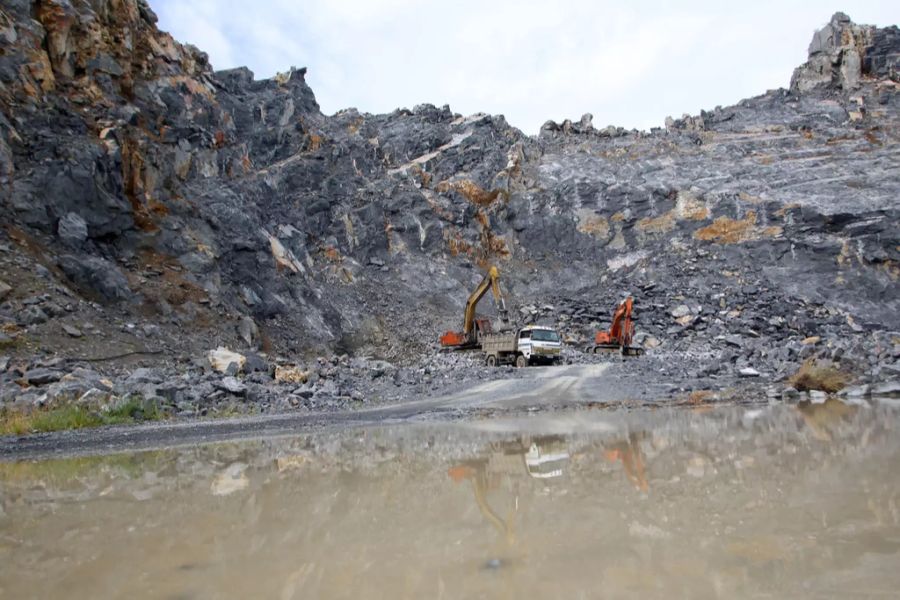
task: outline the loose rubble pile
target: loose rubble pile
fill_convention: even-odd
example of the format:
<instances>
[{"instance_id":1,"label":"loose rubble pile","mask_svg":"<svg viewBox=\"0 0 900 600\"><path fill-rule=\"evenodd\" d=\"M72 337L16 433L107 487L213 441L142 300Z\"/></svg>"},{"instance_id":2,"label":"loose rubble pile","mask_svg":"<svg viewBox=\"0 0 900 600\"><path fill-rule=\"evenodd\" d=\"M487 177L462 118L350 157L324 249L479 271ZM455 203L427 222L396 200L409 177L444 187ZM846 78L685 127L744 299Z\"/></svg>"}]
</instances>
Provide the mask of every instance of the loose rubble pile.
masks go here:
<instances>
[{"instance_id":1,"label":"loose rubble pile","mask_svg":"<svg viewBox=\"0 0 900 600\"><path fill-rule=\"evenodd\" d=\"M0 279L0 402L14 408L78 401L98 406L134 395L184 415L346 407L417 398L502 373L481 368L478 357L437 353L438 334L458 326L464 301L486 265L497 264L519 319L556 324L569 342L568 361L603 360L581 352L625 291L636 297L639 342L650 352L622 368L640 376L715 387L720 379L745 377L780 383L809 357L832 361L863 385L896 381L900 354L900 259L898 138L900 134L900 29L857 25L840 12L812 39L808 62L797 69L788 88L676 120L649 132L593 127L593 117L544 125L538 137L528 137L495 115L459 115L427 104L378 116L351 109L323 116L300 68L258 82L246 68L214 72L205 54L158 30L154 13L144 0L17 0L0 7ZM218 347L241 355L243 361L209 361Z\"/></svg>"}]
</instances>

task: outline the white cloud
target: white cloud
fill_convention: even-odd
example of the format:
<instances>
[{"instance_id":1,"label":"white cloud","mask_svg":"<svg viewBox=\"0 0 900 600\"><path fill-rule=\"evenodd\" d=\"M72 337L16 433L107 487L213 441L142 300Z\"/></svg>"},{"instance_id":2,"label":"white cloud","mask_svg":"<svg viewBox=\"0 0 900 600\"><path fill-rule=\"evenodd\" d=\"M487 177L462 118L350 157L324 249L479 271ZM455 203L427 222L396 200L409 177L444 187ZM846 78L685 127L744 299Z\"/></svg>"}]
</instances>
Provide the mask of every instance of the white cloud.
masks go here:
<instances>
[{"instance_id":1,"label":"white cloud","mask_svg":"<svg viewBox=\"0 0 900 600\"><path fill-rule=\"evenodd\" d=\"M208 52L216 69L247 65L260 77L268 77L293 65L309 67L308 80L326 114L352 105L367 112L384 112L421 103L449 104L457 113L498 112L528 133L534 133L545 119L577 118L586 111L595 114L595 123L645 128L660 125L667 114L694 113L788 84L792 68L803 61L811 34L838 9L821 1L761 0L740 6L708 0L674 3L663 0L637 2L568 0L554 2L462 0L453 3L404 0L261 0L251 3L235 0L152 0L162 28ZM850 14L857 22L897 23L898 10L891 1L855 1Z\"/></svg>"}]
</instances>

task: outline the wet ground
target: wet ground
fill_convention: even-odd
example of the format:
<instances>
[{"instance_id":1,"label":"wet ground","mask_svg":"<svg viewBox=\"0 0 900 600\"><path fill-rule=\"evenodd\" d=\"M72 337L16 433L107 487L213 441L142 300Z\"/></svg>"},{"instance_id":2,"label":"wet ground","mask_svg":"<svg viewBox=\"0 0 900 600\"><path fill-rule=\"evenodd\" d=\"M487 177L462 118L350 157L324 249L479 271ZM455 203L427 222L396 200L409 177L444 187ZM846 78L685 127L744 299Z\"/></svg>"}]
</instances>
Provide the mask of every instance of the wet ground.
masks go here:
<instances>
[{"instance_id":1,"label":"wet ground","mask_svg":"<svg viewBox=\"0 0 900 600\"><path fill-rule=\"evenodd\" d=\"M743 402L756 403L766 399L758 387L731 387L714 394L710 391L688 387L676 389L653 375L623 368L626 363L603 363L497 370L498 378L478 383L465 383L448 387L451 391L432 397L414 399L368 408L338 411L296 411L227 419L187 420L133 426L61 432L21 437L0 437L0 457L15 459L94 454L125 450L138 450L230 440L267 438L336 425L367 425L414 421L441 421L515 415L590 407L615 408L660 407L681 403L712 402L738 398Z\"/></svg>"},{"instance_id":2,"label":"wet ground","mask_svg":"<svg viewBox=\"0 0 900 600\"><path fill-rule=\"evenodd\" d=\"M183 445L160 450L0 463L0 597L295 598L573 598L896 597L900 581L900 402L887 400L848 404L832 399L820 404L599 409L589 404L558 411L380 425L331 425L301 434L278 433L240 441Z\"/></svg>"}]
</instances>

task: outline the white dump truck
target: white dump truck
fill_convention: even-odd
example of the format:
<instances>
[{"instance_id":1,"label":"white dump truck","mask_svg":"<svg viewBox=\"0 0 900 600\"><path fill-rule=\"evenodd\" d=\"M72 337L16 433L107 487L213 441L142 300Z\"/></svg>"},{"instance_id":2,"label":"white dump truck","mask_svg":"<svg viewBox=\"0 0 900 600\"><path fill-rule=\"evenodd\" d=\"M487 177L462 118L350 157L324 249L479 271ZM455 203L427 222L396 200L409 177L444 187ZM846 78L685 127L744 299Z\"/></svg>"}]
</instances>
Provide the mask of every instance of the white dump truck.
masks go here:
<instances>
[{"instance_id":1,"label":"white dump truck","mask_svg":"<svg viewBox=\"0 0 900 600\"><path fill-rule=\"evenodd\" d=\"M485 358L485 363L489 366L495 366L501 364L514 364L518 367L523 367L534 364L558 364L561 359L561 342L559 334L552 327L529 325L517 330L508 332L486 333L481 337L481 345Z\"/></svg>"}]
</instances>

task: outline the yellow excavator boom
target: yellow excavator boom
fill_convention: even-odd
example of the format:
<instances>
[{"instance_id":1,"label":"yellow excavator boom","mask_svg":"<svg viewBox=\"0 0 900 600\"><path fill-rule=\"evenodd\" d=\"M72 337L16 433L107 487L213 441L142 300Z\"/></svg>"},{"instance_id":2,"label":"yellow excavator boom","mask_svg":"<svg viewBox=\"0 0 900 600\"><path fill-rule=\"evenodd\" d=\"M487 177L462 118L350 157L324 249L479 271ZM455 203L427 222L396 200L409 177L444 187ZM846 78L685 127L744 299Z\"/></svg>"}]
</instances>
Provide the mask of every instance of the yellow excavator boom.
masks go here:
<instances>
[{"instance_id":1,"label":"yellow excavator boom","mask_svg":"<svg viewBox=\"0 0 900 600\"><path fill-rule=\"evenodd\" d=\"M449 331L442 336L441 343L445 346L462 346L472 343L475 337L475 318L477 306L488 290L492 291L500 318L503 323L508 323L508 315L503 295L499 283L499 271L496 266L491 266L480 283L470 295L467 301L464 316L464 324L463 331L458 333Z\"/></svg>"},{"instance_id":2,"label":"yellow excavator boom","mask_svg":"<svg viewBox=\"0 0 900 600\"><path fill-rule=\"evenodd\" d=\"M505 314L506 310L505 303L499 284L499 272L496 266L491 266L483 279L469 297L467 302L465 311L463 332L468 336L472 333L477 305L490 288L494 297L498 310L501 314L501 318L505 318Z\"/></svg>"}]
</instances>

